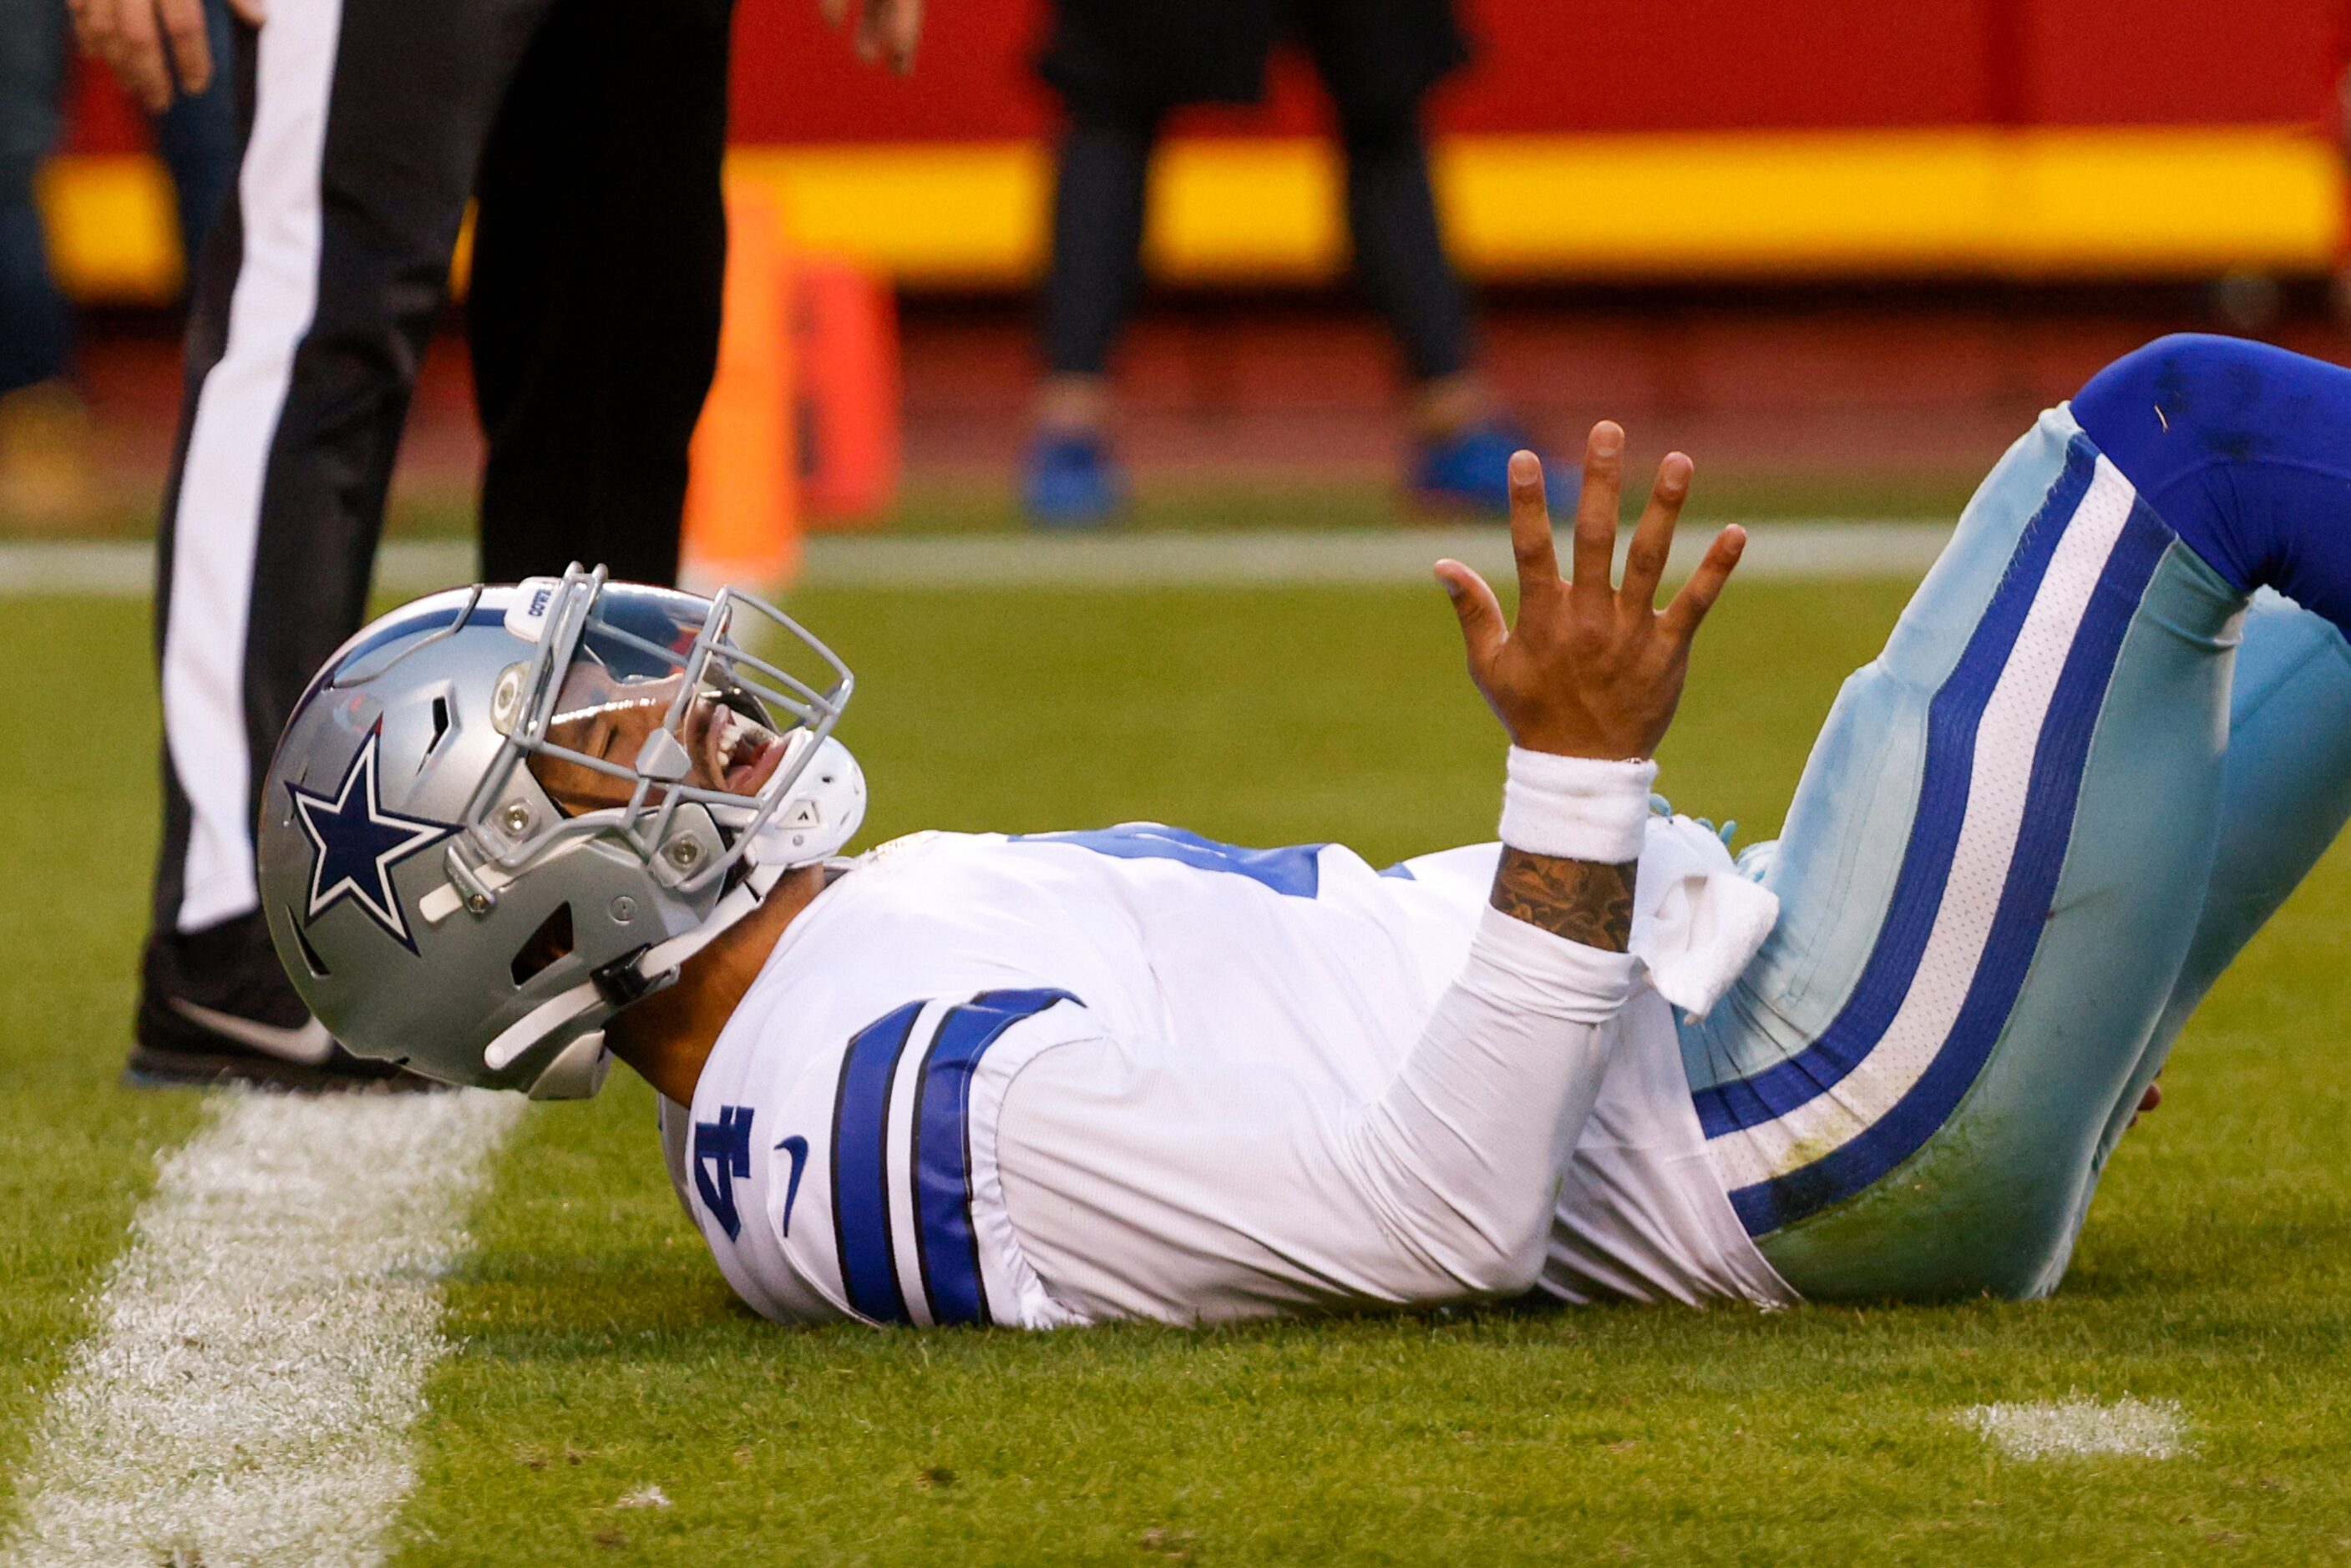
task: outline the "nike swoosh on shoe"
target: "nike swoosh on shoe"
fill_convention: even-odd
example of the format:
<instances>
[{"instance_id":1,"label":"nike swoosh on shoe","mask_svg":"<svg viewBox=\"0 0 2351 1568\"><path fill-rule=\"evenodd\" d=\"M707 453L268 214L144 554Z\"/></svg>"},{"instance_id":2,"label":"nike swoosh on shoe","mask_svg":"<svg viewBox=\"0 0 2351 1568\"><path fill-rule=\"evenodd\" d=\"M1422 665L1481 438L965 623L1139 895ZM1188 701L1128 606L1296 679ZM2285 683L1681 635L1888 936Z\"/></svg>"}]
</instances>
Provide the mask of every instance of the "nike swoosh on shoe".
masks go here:
<instances>
[{"instance_id":1,"label":"nike swoosh on shoe","mask_svg":"<svg viewBox=\"0 0 2351 1568\"><path fill-rule=\"evenodd\" d=\"M305 1065L319 1066L327 1064L336 1053L336 1043L322 1023L312 1017L298 1028L276 1027L172 997L169 1004L182 1015L201 1027L270 1056Z\"/></svg>"}]
</instances>

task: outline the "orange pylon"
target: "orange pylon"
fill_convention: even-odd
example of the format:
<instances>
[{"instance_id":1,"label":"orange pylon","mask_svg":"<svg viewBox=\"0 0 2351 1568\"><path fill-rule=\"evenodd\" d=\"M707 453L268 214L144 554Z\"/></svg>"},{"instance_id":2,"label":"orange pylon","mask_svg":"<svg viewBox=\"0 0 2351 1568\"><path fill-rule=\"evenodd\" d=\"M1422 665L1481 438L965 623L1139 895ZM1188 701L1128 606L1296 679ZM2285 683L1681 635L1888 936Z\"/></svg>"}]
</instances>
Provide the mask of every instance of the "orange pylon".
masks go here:
<instances>
[{"instance_id":1,"label":"orange pylon","mask_svg":"<svg viewBox=\"0 0 2351 1568\"><path fill-rule=\"evenodd\" d=\"M727 192L728 244L721 336L716 376L693 438L684 523L682 581L704 592L726 583L756 592L777 592L791 585L800 564L801 530L795 428L791 261L781 210L771 198L750 190L732 187Z\"/></svg>"},{"instance_id":2,"label":"orange pylon","mask_svg":"<svg viewBox=\"0 0 2351 1568\"><path fill-rule=\"evenodd\" d=\"M897 494L901 457L901 369L894 296L887 278L842 257L803 254L795 259L793 285L797 316L796 398L802 502L812 530L870 526L880 523Z\"/></svg>"}]
</instances>

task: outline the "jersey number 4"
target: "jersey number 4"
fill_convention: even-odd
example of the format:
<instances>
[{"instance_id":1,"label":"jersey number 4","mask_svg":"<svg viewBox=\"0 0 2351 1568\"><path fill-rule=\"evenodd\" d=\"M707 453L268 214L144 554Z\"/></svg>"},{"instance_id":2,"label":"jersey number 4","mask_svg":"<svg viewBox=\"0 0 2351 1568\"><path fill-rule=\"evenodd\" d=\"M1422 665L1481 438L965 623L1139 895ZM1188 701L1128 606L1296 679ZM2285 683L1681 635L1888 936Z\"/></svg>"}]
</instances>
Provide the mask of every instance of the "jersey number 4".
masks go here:
<instances>
[{"instance_id":1,"label":"jersey number 4","mask_svg":"<svg viewBox=\"0 0 2351 1568\"><path fill-rule=\"evenodd\" d=\"M734 1181L750 1177L750 1138L754 1112L752 1107L728 1106L720 1107L720 1118L716 1123L700 1122L694 1127L693 1171L695 1187L704 1204L732 1241L740 1236L741 1220L734 1192Z\"/></svg>"},{"instance_id":2,"label":"jersey number 4","mask_svg":"<svg viewBox=\"0 0 2351 1568\"><path fill-rule=\"evenodd\" d=\"M1246 877L1280 895L1311 898L1318 893L1321 843L1268 849L1252 849L1215 841L1187 830L1152 824L1129 824L1101 830L1015 836L1014 842L1067 843L1118 858L1173 860L1202 870Z\"/></svg>"}]
</instances>

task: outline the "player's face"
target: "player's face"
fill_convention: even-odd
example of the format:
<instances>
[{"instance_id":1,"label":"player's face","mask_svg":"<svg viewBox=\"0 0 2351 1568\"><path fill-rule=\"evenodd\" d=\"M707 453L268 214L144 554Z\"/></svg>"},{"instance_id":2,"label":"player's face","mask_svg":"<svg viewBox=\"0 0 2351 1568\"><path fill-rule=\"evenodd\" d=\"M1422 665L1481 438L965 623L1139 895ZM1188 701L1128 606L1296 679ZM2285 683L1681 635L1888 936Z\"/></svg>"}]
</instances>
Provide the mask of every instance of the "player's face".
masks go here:
<instances>
[{"instance_id":1,"label":"player's face","mask_svg":"<svg viewBox=\"0 0 2351 1568\"><path fill-rule=\"evenodd\" d=\"M678 674L661 680L618 680L601 666L582 660L566 676L548 737L555 744L588 756L632 766L648 737L664 726L684 678ZM747 796L756 794L782 763L788 745L778 734L723 701L716 690L699 689L686 711L680 737L691 760L688 784ZM575 813L626 805L632 793L632 781L540 752L529 763L534 774L561 808Z\"/></svg>"}]
</instances>

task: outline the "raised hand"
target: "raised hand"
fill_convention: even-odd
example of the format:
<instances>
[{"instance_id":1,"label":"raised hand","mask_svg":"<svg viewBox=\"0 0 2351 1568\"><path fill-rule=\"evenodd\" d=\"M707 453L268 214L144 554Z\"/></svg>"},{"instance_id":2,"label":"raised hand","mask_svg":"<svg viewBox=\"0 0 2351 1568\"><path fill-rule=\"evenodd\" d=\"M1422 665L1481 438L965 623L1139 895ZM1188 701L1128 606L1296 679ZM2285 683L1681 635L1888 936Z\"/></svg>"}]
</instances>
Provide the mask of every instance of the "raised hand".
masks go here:
<instances>
[{"instance_id":1,"label":"raised hand","mask_svg":"<svg viewBox=\"0 0 2351 1568\"><path fill-rule=\"evenodd\" d=\"M820 0L821 13L827 24L839 28L854 15L853 45L859 57L870 63L884 60L900 75L911 73L924 23L924 0Z\"/></svg>"},{"instance_id":2,"label":"raised hand","mask_svg":"<svg viewBox=\"0 0 2351 1568\"><path fill-rule=\"evenodd\" d=\"M1684 686L1691 641L1740 556L1747 536L1735 524L1721 530L1698 568L1662 612L1654 604L1694 467L1687 455L1676 452L1664 458L1632 541L1622 587L1611 587L1625 434L1614 422L1601 421L1588 436L1573 542L1572 583L1560 577L1540 462L1529 452L1510 459L1510 529L1520 592L1516 624L1507 622L1493 589L1469 566L1447 558L1435 567L1460 621L1471 677L1515 744L1526 750L1607 760L1651 756L1669 726Z\"/></svg>"}]
</instances>

